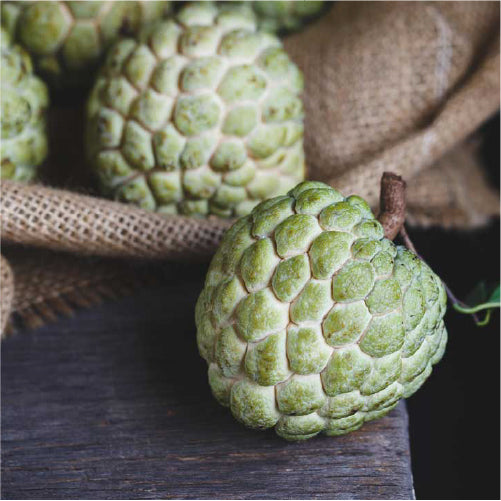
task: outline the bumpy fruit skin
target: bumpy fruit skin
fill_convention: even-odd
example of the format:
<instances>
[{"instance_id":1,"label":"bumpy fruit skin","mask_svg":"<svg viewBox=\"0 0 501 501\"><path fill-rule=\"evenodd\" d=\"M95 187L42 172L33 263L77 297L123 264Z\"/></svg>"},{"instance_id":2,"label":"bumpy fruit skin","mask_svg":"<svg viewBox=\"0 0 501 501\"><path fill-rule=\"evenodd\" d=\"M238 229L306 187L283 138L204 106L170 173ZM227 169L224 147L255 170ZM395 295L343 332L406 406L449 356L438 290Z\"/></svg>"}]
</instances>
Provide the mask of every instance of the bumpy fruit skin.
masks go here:
<instances>
[{"instance_id":1,"label":"bumpy fruit skin","mask_svg":"<svg viewBox=\"0 0 501 501\"><path fill-rule=\"evenodd\" d=\"M330 435L341 435L357 429L365 422L382 416L395 407L401 398L410 396L421 386L443 354L447 338L443 317L446 307L446 295L441 280L414 253L383 238L383 229L364 200L356 196L344 197L337 191L320 182L303 182L286 195L267 200L235 223L225 236L211 263L203 290L196 305L197 340L200 353L209 365L209 382L215 398L224 406L229 406L235 418L251 428L274 428L279 435L289 440L307 439L321 432Z\"/></svg>"},{"instance_id":2,"label":"bumpy fruit skin","mask_svg":"<svg viewBox=\"0 0 501 501\"><path fill-rule=\"evenodd\" d=\"M46 123L46 111L48 104L48 93L47 88L41 80L33 74L31 59L27 52L18 45L13 45L8 33L2 28L1 33L1 87L0 91L1 107L0 117L1 125L1 140L0 145L1 167L1 178L27 182L33 180L36 176L38 167L43 161L47 155L48 149Z\"/></svg>"},{"instance_id":3,"label":"bumpy fruit skin","mask_svg":"<svg viewBox=\"0 0 501 501\"><path fill-rule=\"evenodd\" d=\"M168 20L142 32L139 40L125 39L111 49L90 96L88 105L87 149L90 162L98 176L104 193L116 199L161 213L205 216L212 214L227 217L246 214L263 199L286 192L304 178L302 79L300 71L290 60L275 36L257 31L254 16L246 16L239 9L219 8L213 4L204 2L185 5L174 20Z\"/></svg>"},{"instance_id":4,"label":"bumpy fruit skin","mask_svg":"<svg viewBox=\"0 0 501 501\"><path fill-rule=\"evenodd\" d=\"M137 33L142 26L158 19L170 11L171 2L161 1L51 1L29 2L2 2L2 25L7 28L17 41L27 49L34 58L37 71L51 84L57 87L64 86L80 86L90 82L92 74L107 48L120 36L121 32Z\"/></svg>"},{"instance_id":5,"label":"bumpy fruit skin","mask_svg":"<svg viewBox=\"0 0 501 501\"><path fill-rule=\"evenodd\" d=\"M324 1L307 0L283 1L256 1L252 2L253 9L257 15L260 29L275 33L286 33L300 30L309 20L319 15L325 5Z\"/></svg>"}]
</instances>

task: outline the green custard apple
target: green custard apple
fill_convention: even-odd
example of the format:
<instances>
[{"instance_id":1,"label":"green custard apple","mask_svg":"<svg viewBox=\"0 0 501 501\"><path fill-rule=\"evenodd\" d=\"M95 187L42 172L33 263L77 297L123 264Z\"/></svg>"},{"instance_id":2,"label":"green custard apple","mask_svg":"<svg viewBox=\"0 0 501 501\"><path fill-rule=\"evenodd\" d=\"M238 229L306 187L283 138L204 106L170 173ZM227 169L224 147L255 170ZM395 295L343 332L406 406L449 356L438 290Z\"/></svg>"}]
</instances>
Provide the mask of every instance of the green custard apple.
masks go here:
<instances>
[{"instance_id":1,"label":"green custard apple","mask_svg":"<svg viewBox=\"0 0 501 501\"><path fill-rule=\"evenodd\" d=\"M33 73L32 63L29 54L20 46L12 43L10 36L7 31L1 28L1 86L0 91L1 109L0 113L1 131L0 153L1 157L1 178L27 182L36 178L38 168L47 156L48 148L46 121L46 110L48 106L48 91L46 85L37 77Z\"/></svg>"},{"instance_id":2,"label":"green custard apple","mask_svg":"<svg viewBox=\"0 0 501 501\"><path fill-rule=\"evenodd\" d=\"M356 196L343 197L339 192L322 183L308 181L300 184L286 195L270 199L255 207L251 214L239 219L226 234L210 265L203 290L196 305L197 342L201 356L207 361L209 383L216 399L231 410L236 419L251 428L265 429L274 427L279 436L289 440L307 439L322 432L328 435L341 435L360 428L364 422L381 417L395 407L400 399L410 396L421 386L444 353L447 335L443 320L446 307L446 294L441 280L415 254L383 237L383 229L364 200Z\"/></svg>"},{"instance_id":3,"label":"green custard apple","mask_svg":"<svg viewBox=\"0 0 501 501\"><path fill-rule=\"evenodd\" d=\"M37 70L47 81L56 86L76 86L90 83L92 74L105 51L119 36L122 32L135 33L146 24L161 18L170 11L171 2L164 1L53 1L15 2L2 2L1 8L2 16L2 25L8 29L18 42L28 50L34 59Z\"/></svg>"},{"instance_id":4,"label":"green custard apple","mask_svg":"<svg viewBox=\"0 0 501 501\"><path fill-rule=\"evenodd\" d=\"M261 30L277 33L285 33L297 31L299 30L312 19L318 16L327 4L323 1L308 0L286 1L278 1L256 1L252 2L252 6L258 18L259 26Z\"/></svg>"},{"instance_id":5,"label":"green custard apple","mask_svg":"<svg viewBox=\"0 0 501 501\"><path fill-rule=\"evenodd\" d=\"M123 39L111 49L88 100L87 149L89 161L98 177L104 194L121 201L162 213L202 216L213 214L224 217L240 216L249 213L261 200L285 193L304 178L302 75L286 54L278 37L257 31L256 20L239 9L221 8L211 2L190 3L180 9L175 19L165 21L143 30L138 39Z\"/></svg>"}]
</instances>

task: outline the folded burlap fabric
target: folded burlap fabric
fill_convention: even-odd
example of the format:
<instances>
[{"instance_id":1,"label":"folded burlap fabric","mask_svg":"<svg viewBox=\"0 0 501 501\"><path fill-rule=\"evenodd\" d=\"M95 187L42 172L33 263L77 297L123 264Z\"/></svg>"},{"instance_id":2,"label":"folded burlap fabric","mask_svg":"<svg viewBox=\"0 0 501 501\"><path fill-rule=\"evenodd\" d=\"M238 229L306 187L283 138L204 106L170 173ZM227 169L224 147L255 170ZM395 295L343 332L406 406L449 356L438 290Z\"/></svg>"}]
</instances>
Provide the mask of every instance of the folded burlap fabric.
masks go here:
<instances>
[{"instance_id":1,"label":"folded burlap fabric","mask_svg":"<svg viewBox=\"0 0 501 501\"><path fill-rule=\"evenodd\" d=\"M286 49L305 74L305 140L306 156L312 178L327 179L340 190L357 192L374 206L377 202L378 182L384 170L390 170L404 176L409 182L472 132L499 107L499 2L338 2L327 16L303 32L285 40ZM453 207L449 215L442 214L436 223L466 227L474 224L468 217L460 218ZM446 187L441 183L431 190L432 197L443 191ZM444 202L442 209L446 212L452 207ZM486 208L485 215L491 214L490 208ZM481 194L473 191L472 198ZM434 222L427 219L422 221L428 224ZM456 183L464 183L460 176ZM421 222L417 215L413 221Z\"/></svg>"},{"instance_id":2,"label":"folded burlap fabric","mask_svg":"<svg viewBox=\"0 0 501 501\"><path fill-rule=\"evenodd\" d=\"M464 141L488 118L499 109L499 2L339 2L320 20L285 41L286 49L305 74L305 149L310 178L328 182L346 194L357 193L377 207L380 175L387 169L403 176L408 182L408 222L417 225L435 225L468 229L485 224L489 217L499 214L499 194L485 182L477 157ZM217 219L197 220L180 217L167 218L128 206L74 193L74 189L92 193L81 149L81 108L53 110L51 135L52 154L47 166L49 184L65 188L57 190L42 186L24 186L4 181L2 188L2 242L33 246L21 253L18 247L8 247L8 258L14 273L15 294L8 278L2 280L2 311L10 309L30 325L85 303L143 283L144 269L135 267L124 272L127 263L95 259L91 262L74 256L81 255L151 259L209 259L229 222ZM1 275L9 277L7 265L3 265ZM40 247L60 253L39 252ZM72 257L59 251L72 252Z\"/></svg>"}]
</instances>

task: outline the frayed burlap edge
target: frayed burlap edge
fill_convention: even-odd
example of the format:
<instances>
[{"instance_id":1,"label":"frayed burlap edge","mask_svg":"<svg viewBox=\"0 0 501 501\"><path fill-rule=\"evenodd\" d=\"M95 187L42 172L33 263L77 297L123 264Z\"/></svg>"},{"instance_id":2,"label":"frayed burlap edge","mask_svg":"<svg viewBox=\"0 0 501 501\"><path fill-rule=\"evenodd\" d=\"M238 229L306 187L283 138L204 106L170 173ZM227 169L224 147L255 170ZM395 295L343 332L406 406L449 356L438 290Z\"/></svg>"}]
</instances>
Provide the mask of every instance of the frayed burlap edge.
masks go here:
<instances>
[{"instance_id":1,"label":"frayed burlap edge","mask_svg":"<svg viewBox=\"0 0 501 501\"><path fill-rule=\"evenodd\" d=\"M14 276L11 268L7 260L2 256L0 256L0 330L0 335L7 331L6 330L7 323L12 309L14 296Z\"/></svg>"},{"instance_id":2,"label":"frayed burlap edge","mask_svg":"<svg viewBox=\"0 0 501 501\"><path fill-rule=\"evenodd\" d=\"M2 336L10 335L22 329L34 329L63 317L73 315L76 310L96 305L108 300L112 300L129 295L135 291L162 282L165 278L161 265L138 262L134 263L103 258L89 258L74 255L18 246L4 246L1 264L2 274Z\"/></svg>"}]
</instances>

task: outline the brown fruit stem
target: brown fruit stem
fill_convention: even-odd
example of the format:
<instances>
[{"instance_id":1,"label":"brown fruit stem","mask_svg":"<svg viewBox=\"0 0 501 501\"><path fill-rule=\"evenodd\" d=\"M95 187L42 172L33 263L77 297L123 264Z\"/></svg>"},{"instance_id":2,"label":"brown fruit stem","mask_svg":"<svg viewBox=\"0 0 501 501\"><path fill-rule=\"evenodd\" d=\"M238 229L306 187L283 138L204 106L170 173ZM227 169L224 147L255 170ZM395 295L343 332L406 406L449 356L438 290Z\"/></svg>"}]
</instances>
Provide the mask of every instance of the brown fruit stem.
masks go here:
<instances>
[{"instance_id":1,"label":"brown fruit stem","mask_svg":"<svg viewBox=\"0 0 501 501\"><path fill-rule=\"evenodd\" d=\"M399 234L407 248L419 257L422 261L426 262L423 258L417 251L405 228L406 198L406 184L402 177L390 172L384 172L381 180L380 203L380 212L378 218L384 229L385 238L392 240ZM463 302L456 297L446 283L442 280L445 290L450 301L461 306L466 306ZM477 324L480 318L475 314L471 314Z\"/></svg>"},{"instance_id":2,"label":"brown fruit stem","mask_svg":"<svg viewBox=\"0 0 501 501\"><path fill-rule=\"evenodd\" d=\"M402 177L390 172L384 172L381 180L380 203L380 212L378 219L384 229L385 237L391 240L395 238L403 226L405 220L406 204L406 184Z\"/></svg>"}]
</instances>

